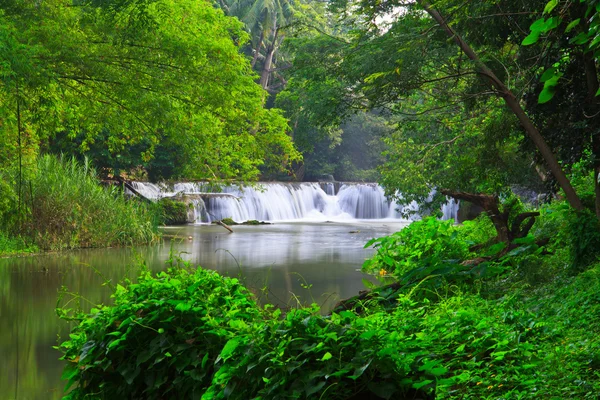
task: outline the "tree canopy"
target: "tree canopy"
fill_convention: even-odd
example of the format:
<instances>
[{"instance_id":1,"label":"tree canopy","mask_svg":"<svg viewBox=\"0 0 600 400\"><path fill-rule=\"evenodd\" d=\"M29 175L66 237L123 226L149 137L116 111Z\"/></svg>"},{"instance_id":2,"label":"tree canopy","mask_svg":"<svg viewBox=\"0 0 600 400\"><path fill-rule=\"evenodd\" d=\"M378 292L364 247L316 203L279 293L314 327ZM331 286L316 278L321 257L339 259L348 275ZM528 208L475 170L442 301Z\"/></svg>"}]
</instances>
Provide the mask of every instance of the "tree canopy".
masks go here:
<instances>
[{"instance_id":1,"label":"tree canopy","mask_svg":"<svg viewBox=\"0 0 600 400\"><path fill-rule=\"evenodd\" d=\"M2 140L3 154L15 154L14 148L21 139L19 154L29 151L64 149L51 146L61 139L75 140L81 153L94 148L106 158L127 157L148 163L155 155L156 146L172 147L181 161L171 173L191 178L230 179L257 179L260 165L269 162L268 168L285 168L286 163L299 157L286 133L286 122L278 111L264 109L265 93L255 82L249 60L239 50L248 39L240 22L225 15L206 1L115 1L82 1L70 5L60 1L50 1L37 4L17 0L4 5L0 11L0 50L3 54L0 73L2 97L0 120L6 133ZM139 154L129 155L134 148Z\"/></svg>"}]
</instances>

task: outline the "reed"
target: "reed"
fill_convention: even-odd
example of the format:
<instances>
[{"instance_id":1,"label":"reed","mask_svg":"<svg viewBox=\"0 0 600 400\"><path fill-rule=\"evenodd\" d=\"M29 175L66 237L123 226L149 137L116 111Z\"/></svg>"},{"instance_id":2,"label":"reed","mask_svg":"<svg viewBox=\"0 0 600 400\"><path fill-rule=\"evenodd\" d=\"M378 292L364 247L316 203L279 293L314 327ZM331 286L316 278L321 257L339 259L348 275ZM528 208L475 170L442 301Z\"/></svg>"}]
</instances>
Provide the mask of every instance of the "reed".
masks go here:
<instances>
[{"instance_id":1,"label":"reed","mask_svg":"<svg viewBox=\"0 0 600 400\"><path fill-rule=\"evenodd\" d=\"M42 249L58 250L74 248L101 247L150 243L158 238L156 209L133 199L126 198L118 187L101 185L95 171L87 159L81 163L72 158L45 155L38 158L36 171L23 189L24 203L28 209L26 221L20 229L24 235L29 236Z\"/></svg>"}]
</instances>

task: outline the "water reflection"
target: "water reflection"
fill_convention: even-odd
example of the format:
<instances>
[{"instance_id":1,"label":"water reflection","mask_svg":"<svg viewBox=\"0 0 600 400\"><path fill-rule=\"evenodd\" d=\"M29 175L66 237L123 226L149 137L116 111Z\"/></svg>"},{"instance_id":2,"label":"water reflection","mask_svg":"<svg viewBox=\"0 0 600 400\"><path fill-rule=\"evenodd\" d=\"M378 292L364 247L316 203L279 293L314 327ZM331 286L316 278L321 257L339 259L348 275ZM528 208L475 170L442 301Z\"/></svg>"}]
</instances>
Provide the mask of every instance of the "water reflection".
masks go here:
<instances>
[{"instance_id":1,"label":"water reflection","mask_svg":"<svg viewBox=\"0 0 600 400\"><path fill-rule=\"evenodd\" d=\"M189 226L167 229L166 234L178 236L159 246L134 249L101 249L0 260L0 400L52 400L61 398L63 384L60 380L63 365L58 359L59 354L51 347L57 344L57 336L64 338L68 335L69 325L57 318L54 312L59 289L63 286L83 296L69 303L69 307L89 309L91 303L109 302L111 291L105 280L115 283L126 277L132 278L136 276L137 267L142 260L154 271L163 269L171 251L191 262L243 280L263 302L268 301L282 306L316 302L328 309L340 298L350 297L363 288L361 280L364 276L357 270L372 251L362 248L364 243L372 238L393 232L403 227L400 222L378 222L342 224L282 224L263 226L236 226L234 235L217 226Z\"/></svg>"}]
</instances>

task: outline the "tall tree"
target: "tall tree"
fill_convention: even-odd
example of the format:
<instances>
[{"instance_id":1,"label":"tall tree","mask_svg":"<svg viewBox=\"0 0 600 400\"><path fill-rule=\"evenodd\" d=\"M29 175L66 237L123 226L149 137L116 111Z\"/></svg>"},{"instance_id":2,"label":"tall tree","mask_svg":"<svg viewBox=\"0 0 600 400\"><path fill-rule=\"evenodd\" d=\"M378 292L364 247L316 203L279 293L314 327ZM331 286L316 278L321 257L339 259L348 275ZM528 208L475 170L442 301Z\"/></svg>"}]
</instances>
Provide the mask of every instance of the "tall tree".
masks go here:
<instances>
[{"instance_id":1,"label":"tall tree","mask_svg":"<svg viewBox=\"0 0 600 400\"><path fill-rule=\"evenodd\" d=\"M16 103L20 104L22 132L37 145L45 146L47 137L63 131L68 137L80 137L81 148L84 152L100 138L105 138L108 152L118 154L126 148L143 142L147 144L140 156L146 161L153 157L156 145L165 137L180 148L186 163L181 173L191 178L254 179L259 176L259 168L268 158L282 163L272 167L280 167L299 156L286 133L285 121L278 111L264 109L264 92L255 82L249 62L239 50L248 37L239 22L217 10L207 1L138 0L134 1L84 1L75 8L57 0L52 0L37 4L16 1L2 6L0 17L0 50L8 54L3 55L0 118L5 129L17 133Z\"/></svg>"},{"instance_id":2,"label":"tall tree","mask_svg":"<svg viewBox=\"0 0 600 400\"><path fill-rule=\"evenodd\" d=\"M495 89L497 93L505 102L518 119L537 149L541 154L558 183L565 193L567 199L572 207L578 210L583 209L583 204L576 193L553 152L521 106L518 100L514 94L505 84L479 57L469 44L465 42L459 34L449 25L447 20L426 0L416 0L423 8L459 47L464 54L474 63L477 71L484 79L488 80Z\"/></svg>"}]
</instances>

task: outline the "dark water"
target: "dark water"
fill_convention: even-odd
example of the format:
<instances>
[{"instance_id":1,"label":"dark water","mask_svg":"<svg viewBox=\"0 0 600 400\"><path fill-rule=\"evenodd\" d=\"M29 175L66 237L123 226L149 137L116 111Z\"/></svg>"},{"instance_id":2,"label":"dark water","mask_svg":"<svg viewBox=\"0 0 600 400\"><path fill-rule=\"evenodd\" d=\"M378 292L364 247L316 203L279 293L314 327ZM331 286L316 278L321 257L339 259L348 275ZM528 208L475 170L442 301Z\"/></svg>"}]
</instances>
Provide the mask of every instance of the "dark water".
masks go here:
<instances>
[{"instance_id":1,"label":"dark water","mask_svg":"<svg viewBox=\"0 0 600 400\"><path fill-rule=\"evenodd\" d=\"M57 318L54 311L59 289L63 286L82 296L73 298L67 306L89 308L93 304L110 302L110 289L102 284L107 278L116 283L125 277L135 278L138 264L143 260L152 271L162 270L171 253L204 267L214 269L227 276L240 277L257 295L261 302L269 302L283 306L317 302L327 311L340 299L353 296L364 288L362 280L365 276L358 271L372 250L362 248L368 240L397 231L405 225L397 222L382 221L366 223L296 223L261 226L236 226L234 235L218 226L188 226L165 229L166 235L177 235L158 246L130 249L122 248L75 251L59 254L7 259L0 259L0 399L37 400L61 399L63 383L60 379L62 364L57 358L61 355L51 347L57 345L57 339L68 337L69 325Z\"/></svg>"}]
</instances>

